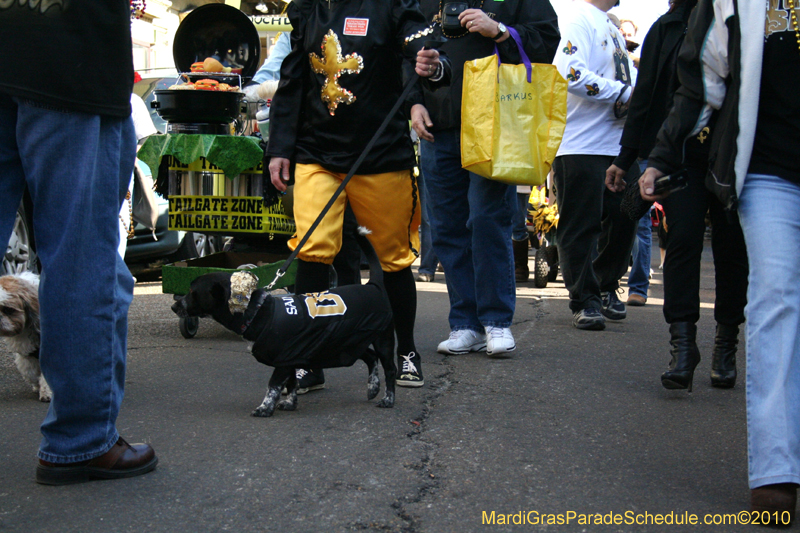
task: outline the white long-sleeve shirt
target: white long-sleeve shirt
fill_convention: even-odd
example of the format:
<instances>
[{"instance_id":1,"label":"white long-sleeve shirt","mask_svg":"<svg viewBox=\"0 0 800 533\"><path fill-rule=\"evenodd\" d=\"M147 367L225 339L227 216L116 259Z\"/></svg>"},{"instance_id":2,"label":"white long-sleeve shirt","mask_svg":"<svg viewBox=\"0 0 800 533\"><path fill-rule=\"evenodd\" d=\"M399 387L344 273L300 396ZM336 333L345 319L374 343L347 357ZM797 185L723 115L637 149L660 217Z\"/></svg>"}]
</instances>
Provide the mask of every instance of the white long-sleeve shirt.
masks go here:
<instances>
[{"instance_id":1,"label":"white long-sleeve shirt","mask_svg":"<svg viewBox=\"0 0 800 533\"><path fill-rule=\"evenodd\" d=\"M627 102L636 79L636 72L625 48L625 39L603 11L583 0L576 0L566 23L561 26L561 41L553 63L568 82L567 115L566 129L557 155L619 155L619 143L625 119L617 119L614 114L614 106L618 99L623 103Z\"/></svg>"}]
</instances>

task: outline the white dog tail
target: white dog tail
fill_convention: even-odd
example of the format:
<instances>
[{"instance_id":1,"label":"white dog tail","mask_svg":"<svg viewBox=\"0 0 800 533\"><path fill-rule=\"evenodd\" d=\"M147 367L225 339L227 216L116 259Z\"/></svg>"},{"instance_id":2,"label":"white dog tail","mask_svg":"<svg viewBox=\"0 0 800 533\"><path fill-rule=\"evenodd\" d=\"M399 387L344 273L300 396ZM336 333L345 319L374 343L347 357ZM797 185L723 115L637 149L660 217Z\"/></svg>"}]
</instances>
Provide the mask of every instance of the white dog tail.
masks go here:
<instances>
[{"instance_id":1,"label":"white dog tail","mask_svg":"<svg viewBox=\"0 0 800 533\"><path fill-rule=\"evenodd\" d=\"M360 247L363 251L365 255L370 268L370 277L369 282L383 287L384 284L382 267L379 259L373 247L370 242L365 236L372 233L367 227L359 226L356 234L356 239Z\"/></svg>"}]
</instances>

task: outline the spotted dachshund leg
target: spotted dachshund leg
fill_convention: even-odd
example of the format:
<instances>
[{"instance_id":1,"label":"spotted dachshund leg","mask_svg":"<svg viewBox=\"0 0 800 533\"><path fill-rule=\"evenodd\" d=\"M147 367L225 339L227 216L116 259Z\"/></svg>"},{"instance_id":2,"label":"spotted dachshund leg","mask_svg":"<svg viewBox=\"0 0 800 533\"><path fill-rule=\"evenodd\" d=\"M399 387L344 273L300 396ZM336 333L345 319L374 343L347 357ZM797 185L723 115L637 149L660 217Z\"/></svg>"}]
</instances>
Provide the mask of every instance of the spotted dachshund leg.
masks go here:
<instances>
[{"instance_id":1,"label":"spotted dachshund leg","mask_svg":"<svg viewBox=\"0 0 800 533\"><path fill-rule=\"evenodd\" d=\"M298 382L296 378L296 374L293 368L292 371L286 383L285 393L289 396L280 401L277 405L278 410L293 411L297 409L297 386Z\"/></svg>"},{"instance_id":2,"label":"spotted dachshund leg","mask_svg":"<svg viewBox=\"0 0 800 533\"><path fill-rule=\"evenodd\" d=\"M386 387L386 392L384 397L375 405L382 408L393 408L395 400L395 380L397 376L397 370L395 365L394 350L394 330L391 324L387 329L373 345L383 368Z\"/></svg>"},{"instance_id":3,"label":"spotted dachshund leg","mask_svg":"<svg viewBox=\"0 0 800 533\"><path fill-rule=\"evenodd\" d=\"M378 374L378 360L377 353L372 348L368 348L364 353L361 358L366 364L368 368L368 385L367 389L368 395L368 401L373 400L378 394L380 390L380 380Z\"/></svg>"},{"instance_id":4,"label":"spotted dachshund leg","mask_svg":"<svg viewBox=\"0 0 800 533\"><path fill-rule=\"evenodd\" d=\"M253 411L251 415L257 417L271 417L276 407L281 394L281 390L283 386L293 374L293 369L289 368L275 368L269 382L267 392L262 404Z\"/></svg>"}]
</instances>

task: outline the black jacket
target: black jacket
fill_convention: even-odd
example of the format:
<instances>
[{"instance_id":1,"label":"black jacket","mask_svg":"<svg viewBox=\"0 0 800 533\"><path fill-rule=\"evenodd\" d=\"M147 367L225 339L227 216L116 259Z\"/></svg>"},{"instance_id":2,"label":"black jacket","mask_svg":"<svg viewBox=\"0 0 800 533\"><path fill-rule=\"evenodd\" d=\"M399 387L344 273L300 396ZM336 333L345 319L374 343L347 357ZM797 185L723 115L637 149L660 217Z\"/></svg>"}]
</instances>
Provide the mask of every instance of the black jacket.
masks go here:
<instances>
[{"instance_id":1,"label":"black jacket","mask_svg":"<svg viewBox=\"0 0 800 533\"><path fill-rule=\"evenodd\" d=\"M746 34L741 31L738 0L700 0L690 19L688 33L679 53L678 72L681 85L675 95L674 104L657 137L657 143L651 152L648 165L668 174L678 169L688 141L699 133L714 114L716 122L711 142L706 186L716 195L728 210L736 209L738 191L743 185L752 149L757 113L750 110L757 105L760 82L760 65L764 36L764 26L748 22L757 18L762 22L765 18L765 4L758 2L744 4ZM757 61L742 62L743 48ZM742 106L749 112L743 114L739 112ZM740 102L740 94L744 94L747 98ZM710 64L716 68L705 68Z\"/></svg>"},{"instance_id":2,"label":"black jacket","mask_svg":"<svg viewBox=\"0 0 800 533\"><path fill-rule=\"evenodd\" d=\"M674 94L680 85L677 73L677 57L685 36L691 10L696 4L696 0L689 0L678 6L675 10L660 17L649 30L643 44L636 86L630 104L628 113L620 143L622 148L614 163L618 168L627 169L639 158L647 159L655 144L657 135L672 106Z\"/></svg>"},{"instance_id":3,"label":"black jacket","mask_svg":"<svg viewBox=\"0 0 800 533\"><path fill-rule=\"evenodd\" d=\"M453 68L450 87L436 87L420 83L420 91L412 96L413 103L424 103L430 114L433 125L431 132L460 126L464 62L495 54L495 42L477 33L470 33L463 37L448 40L440 49L448 58ZM512 27L519 33L524 49L532 63L552 63L560 38L556 14L549 0L483 0L483 10L508 27ZM516 42L510 37L497 46L502 62L516 64L522 63ZM428 20L432 20L440 8L440 0L420 0L420 7ZM470 0L470 5L481 5L475 0Z\"/></svg>"},{"instance_id":4,"label":"black jacket","mask_svg":"<svg viewBox=\"0 0 800 533\"><path fill-rule=\"evenodd\" d=\"M282 63L279 87L271 103L269 144L266 153L270 157L284 157L303 164L320 164L328 170L345 173L349 170L402 93L404 58L414 59L420 41L413 46L405 46L405 38L427 26L415 0L332 0L330 6L327 0L294 0L286 11L293 28L291 35L292 50ZM416 162L409 132L408 117L401 107L358 170L358 174L372 174L412 169ZM329 31L334 34L327 38L338 39L342 58L360 58L363 69L352 68L335 78L312 70L312 60L318 67L326 57L322 45ZM322 98L326 82L346 100L348 94L338 90L335 83L354 97L350 103L340 102L334 109ZM413 69L410 62L405 61L406 73Z\"/></svg>"},{"instance_id":5,"label":"black jacket","mask_svg":"<svg viewBox=\"0 0 800 533\"><path fill-rule=\"evenodd\" d=\"M133 84L133 65L131 36L130 5L129 0L71 0L60 2L19 1L0 1L0 92L45 104L48 108L124 118L131 115L130 101Z\"/></svg>"}]
</instances>

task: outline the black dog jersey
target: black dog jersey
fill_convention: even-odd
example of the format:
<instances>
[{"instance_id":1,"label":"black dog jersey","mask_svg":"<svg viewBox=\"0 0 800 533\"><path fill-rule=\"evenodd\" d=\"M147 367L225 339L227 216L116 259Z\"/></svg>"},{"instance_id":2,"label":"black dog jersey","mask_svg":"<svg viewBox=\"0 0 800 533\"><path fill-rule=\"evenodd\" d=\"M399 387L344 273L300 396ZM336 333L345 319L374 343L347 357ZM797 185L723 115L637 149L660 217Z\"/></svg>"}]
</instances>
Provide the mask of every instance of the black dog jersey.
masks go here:
<instances>
[{"instance_id":1,"label":"black dog jersey","mask_svg":"<svg viewBox=\"0 0 800 533\"><path fill-rule=\"evenodd\" d=\"M252 354L258 361L273 367L307 367L322 366L327 367L348 366L391 324L392 316L390 305L384 291L375 284L349 285L321 293L267 297L243 334L244 338L254 342ZM251 306L258 305L265 291L259 290L251 295ZM248 315L253 312L248 307Z\"/></svg>"}]
</instances>

